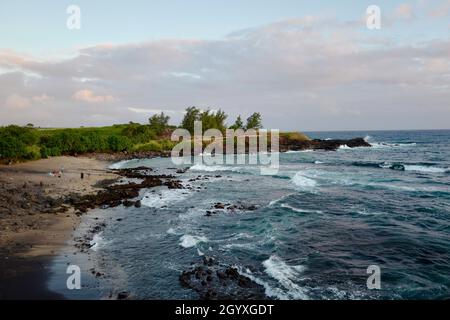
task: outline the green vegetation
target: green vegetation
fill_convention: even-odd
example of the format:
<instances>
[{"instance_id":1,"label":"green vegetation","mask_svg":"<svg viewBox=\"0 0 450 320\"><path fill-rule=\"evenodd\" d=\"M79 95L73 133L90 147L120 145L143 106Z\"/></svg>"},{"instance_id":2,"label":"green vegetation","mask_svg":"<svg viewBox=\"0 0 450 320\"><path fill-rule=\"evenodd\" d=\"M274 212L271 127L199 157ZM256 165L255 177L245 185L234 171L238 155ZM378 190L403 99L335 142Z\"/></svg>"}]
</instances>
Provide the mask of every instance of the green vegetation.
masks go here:
<instances>
[{"instance_id":1,"label":"green vegetation","mask_svg":"<svg viewBox=\"0 0 450 320\"><path fill-rule=\"evenodd\" d=\"M240 115L239 115L236 120L234 124L231 127L230 125L230 129L236 130L240 129L244 129L244 125Z\"/></svg>"},{"instance_id":2,"label":"green vegetation","mask_svg":"<svg viewBox=\"0 0 450 320\"><path fill-rule=\"evenodd\" d=\"M260 113L256 112L249 117L247 119L246 129L253 129L257 130L262 128L262 117Z\"/></svg>"},{"instance_id":3,"label":"green vegetation","mask_svg":"<svg viewBox=\"0 0 450 320\"><path fill-rule=\"evenodd\" d=\"M170 117L164 114L164 112L159 113L161 114L156 114L149 118L149 128L154 131L157 135L161 135L164 131L164 130L168 128L169 124L169 121Z\"/></svg>"},{"instance_id":4,"label":"green vegetation","mask_svg":"<svg viewBox=\"0 0 450 320\"><path fill-rule=\"evenodd\" d=\"M128 152L169 151L178 143L170 140L171 132L177 127L169 125L169 116L162 113L150 116L148 124L129 123L104 127L86 127L70 129L49 129L37 128L31 123L23 127L14 125L0 127L0 160L31 160L63 155L73 155L94 152L102 152L106 153L128 151ZM195 107L188 107L180 126L193 133L195 121L202 121L203 131L214 128L224 132L227 127L225 121L228 117L222 110L214 111L209 110L203 111ZM260 113L255 113L248 117L245 127L240 115L230 129L262 129L262 119ZM300 133L293 132L280 134L280 139L297 140L310 140L307 136Z\"/></svg>"},{"instance_id":5,"label":"green vegetation","mask_svg":"<svg viewBox=\"0 0 450 320\"><path fill-rule=\"evenodd\" d=\"M5 127L0 127L0 159L15 160L29 160L64 155L73 155L94 152L108 152L135 151L140 147L139 151L143 150L154 151L170 150L165 148L169 145L161 142L160 129L156 130L149 125L144 125L133 123L121 125L115 125L107 127L67 129L46 129L34 128L30 126L22 127L13 125ZM152 142L158 144L159 147L144 149L145 144L151 144ZM168 124L164 129L170 128Z\"/></svg>"},{"instance_id":6,"label":"green vegetation","mask_svg":"<svg viewBox=\"0 0 450 320\"><path fill-rule=\"evenodd\" d=\"M195 121L202 121L202 131L204 132L209 129L217 129L224 132L226 128L225 121L227 119L227 115L221 110L214 112L210 110L202 111L196 107L191 106L187 108L183 119L181 124L181 128L188 130L192 134L194 134L194 125Z\"/></svg>"},{"instance_id":7,"label":"green vegetation","mask_svg":"<svg viewBox=\"0 0 450 320\"><path fill-rule=\"evenodd\" d=\"M292 141L306 141L311 140L308 136L303 133L299 132L280 132L280 140L286 139Z\"/></svg>"}]
</instances>

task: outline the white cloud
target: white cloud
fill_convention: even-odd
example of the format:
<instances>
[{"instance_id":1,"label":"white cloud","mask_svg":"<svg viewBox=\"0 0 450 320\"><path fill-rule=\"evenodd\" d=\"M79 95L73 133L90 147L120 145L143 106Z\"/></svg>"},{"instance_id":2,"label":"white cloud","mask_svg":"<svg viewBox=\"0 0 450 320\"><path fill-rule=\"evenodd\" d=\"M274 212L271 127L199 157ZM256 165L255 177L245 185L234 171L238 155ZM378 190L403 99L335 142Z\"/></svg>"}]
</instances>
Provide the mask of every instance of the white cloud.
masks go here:
<instances>
[{"instance_id":1,"label":"white cloud","mask_svg":"<svg viewBox=\"0 0 450 320\"><path fill-rule=\"evenodd\" d=\"M32 97L32 100L39 103L44 103L49 101L53 101L54 97L46 95L48 94L43 94L41 95L40 95Z\"/></svg>"},{"instance_id":2,"label":"white cloud","mask_svg":"<svg viewBox=\"0 0 450 320\"><path fill-rule=\"evenodd\" d=\"M180 111L178 111L162 109L151 109L137 108L129 107L128 110L135 113L153 114L162 112L171 114L172 113L176 113Z\"/></svg>"},{"instance_id":3,"label":"white cloud","mask_svg":"<svg viewBox=\"0 0 450 320\"><path fill-rule=\"evenodd\" d=\"M244 115L257 111L263 113L265 127L285 129L316 129L427 128L448 127L450 90L442 90L450 85L449 59L450 41L446 38L425 42L396 42L390 31L367 33L364 21L342 23L330 18L309 17L282 21L268 25L236 32L220 40L165 40L119 45L100 45L80 49L78 56L61 60L44 61L12 52L0 52L0 67L11 71L0 75L0 101L9 101L8 106L29 105L40 100L26 97L42 97L43 92L53 98L37 105L33 113L13 113L0 106L0 123L29 122L42 125L69 125L125 123L129 121L146 122L149 113L170 112L173 123L179 121L185 108L194 105L204 109L222 109L231 115L230 123L238 113ZM404 17L414 16L411 10L404 8L400 10ZM39 74L41 77L30 77L26 74ZM12 99L11 92L18 93ZM164 106L170 106L170 110L164 110Z\"/></svg>"},{"instance_id":4,"label":"white cloud","mask_svg":"<svg viewBox=\"0 0 450 320\"><path fill-rule=\"evenodd\" d=\"M12 94L8 96L5 102L5 104L8 108L17 109L22 109L31 106L30 100L28 98L21 96L17 94Z\"/></svg>"},{"instance_id":5,"label":"white cloud","mask_svg":"<svg viewBox=\"0 0 450 320\"><path fill-rule=\"evenodd\" d=\"M110 95L95 95L93 91L85 89L84 90L80 90L76 92L73 96L74 100L82 101L90 103L98 103L113 102L117 100L116 98Z\"/></svg>"}]
</instances>

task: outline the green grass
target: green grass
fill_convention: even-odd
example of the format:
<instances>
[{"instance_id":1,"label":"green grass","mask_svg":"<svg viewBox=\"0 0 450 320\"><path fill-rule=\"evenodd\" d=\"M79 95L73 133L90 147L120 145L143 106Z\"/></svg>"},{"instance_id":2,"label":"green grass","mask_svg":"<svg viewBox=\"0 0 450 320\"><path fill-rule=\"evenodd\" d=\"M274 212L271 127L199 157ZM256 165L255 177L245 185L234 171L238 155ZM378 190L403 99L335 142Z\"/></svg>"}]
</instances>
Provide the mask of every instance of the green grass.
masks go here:
<instances>
[{"instance_id":1,"label":"green grass","mask_svg":"<svg viewBox=\"0 0 450 320\"><path fill-rule=\"evenodd\" d=\"M157 131L148 125L132 123L101 127L61 128L39 128L14 126L0 127L0 160L32 160L54 156L82 154L92 152L103 152L108 153L125 151L134 152L156 151L154 152L169 151L179 142L170 141L170 130L175 127L168 127L164 131ZM280 137L280 143L287 140L305 141L310 139L301 132L281 132ZM270 135L267 141L270 145ZM204 142L204 147L209 143Z\"/></svg>"}]
</instances>

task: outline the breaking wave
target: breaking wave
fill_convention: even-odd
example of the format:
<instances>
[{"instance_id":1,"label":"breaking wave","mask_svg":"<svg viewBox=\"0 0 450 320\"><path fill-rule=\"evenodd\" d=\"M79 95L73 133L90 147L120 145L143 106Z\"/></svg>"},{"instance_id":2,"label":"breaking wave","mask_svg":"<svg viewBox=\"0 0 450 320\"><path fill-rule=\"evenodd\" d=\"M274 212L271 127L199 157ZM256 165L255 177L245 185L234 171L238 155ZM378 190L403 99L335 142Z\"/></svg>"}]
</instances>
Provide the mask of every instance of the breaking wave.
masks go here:
<instances>
[{"instance_id":1,"label":"breaking wave","mask_svg":"<svg viewBox=\"0 0 450 320\"><path fill-rule=\"evenodd\" d=\"M305 267L301 265L290 266L286 262L276 255L272 255L269 259L266 260L262 263L265 269L265 272L271 277L278 281L278 282L286 291L286 296L293 299L301 299L305 300L309 298L308 297L305 289L298 285L295 281L298 281L302 273L305 269Z\"/></svg>"},{"instance_id":2,"label":"breaking wave","mask_svg":"<svg viewBox=\"0 0 450 320\"><path fill-rule=\"evenodd\" d=\"M151 192L149 191L145 193L141 201L142 205L153 208L161 208L167 206L185 199L185 198L192 193L183 189L164 189L158 192Z\"/></svg>"},{"instance_id":3,"label":"breaking wave","mask_svg":"<svg viewBox=\"0 0 450 320\"><path fill-rule=\"evenodd\" d=\"M203 242L207 242L208 240L206 237L202 236L197 236L191 235L185 234L187 235L183 235L180 239L180 246L184 247L185 248L189 248L194 247L199 243Z\"/></svg>"},{"instance_id":4,"label":"breaking wave","mask_svg":"<svg viewBox=\"0 0 450 320\"><path fill-rule=\"evenodd\" d=\"M298 187L302 190L307 191L311 191L316 187L317 183L314 179L309 178L303 175L301 171L298 171L294 176L291 181Z\"/></svg>"}]
</instances>

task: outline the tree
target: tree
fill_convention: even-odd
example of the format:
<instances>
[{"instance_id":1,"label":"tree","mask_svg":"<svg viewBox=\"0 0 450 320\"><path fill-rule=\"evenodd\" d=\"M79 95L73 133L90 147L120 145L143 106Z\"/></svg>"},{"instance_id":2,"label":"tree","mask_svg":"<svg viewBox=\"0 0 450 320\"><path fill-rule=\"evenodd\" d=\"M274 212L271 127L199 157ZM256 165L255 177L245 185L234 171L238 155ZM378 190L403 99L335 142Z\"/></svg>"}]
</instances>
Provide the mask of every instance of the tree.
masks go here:
<instances>
[{"instance_id":1,"label":"tree","mask_svg":"<svg viewBox=\"0 0 450 320\"><path fill-rule=\"evenodd\" d=\"M192 134L194 133L194 125L195 121L199 120L200 115L201 111L197 108L193 106L186 108L185 114L181 124L181 127L187 130Z\"/></svg>"},{"instance_id":2,"label":"tree","mask_svg":"<svg viewBox=\"0 0 450 320\"><path fill-rule=\"evenodd\" d=\"M243 129L244 127L244 126L241 116L239 115L236 120L234 124L231 127L230 125L230 129L236 130L239 129Z\"/></svg>"},{"instance_id":3,"label":"tree","mask_svg":"<svg viewBox=\"0 0 450 320\"><path fill-rule=\"evenodd\" d=\"M161 114L156 114L150 117L149 120L149 125L151 129L153 129L159 136L168 126L168 124L170 117L164 114L164 112L159 113Z\"/></svg>"},{"instance_id":4,"label":"tree","mask_svg":"<svg viewBox=\"0 0 450 320\"><path fill-rule=\"evenodd\" d=\"M219 109L219 110L215 112L208 110L205 111L201 113L199 119L202 123L202 128L203 132L204 132L209 129L217 129L222 132L224 132L226 127L225 122L227 116L224 111L223 111Z\"/></svg>"},{"instance_id":5,"label":"tree","mask_svg":"<svg viewBox=\"0 0 450 320\"><path fill-rule=\"evenodd\" d=\"M263 128L262 127L262 118L260 113L259 112L255 112L249 117L247 119L246 129L255 129L255 130Z\"/></svg>"}]
</instances>

